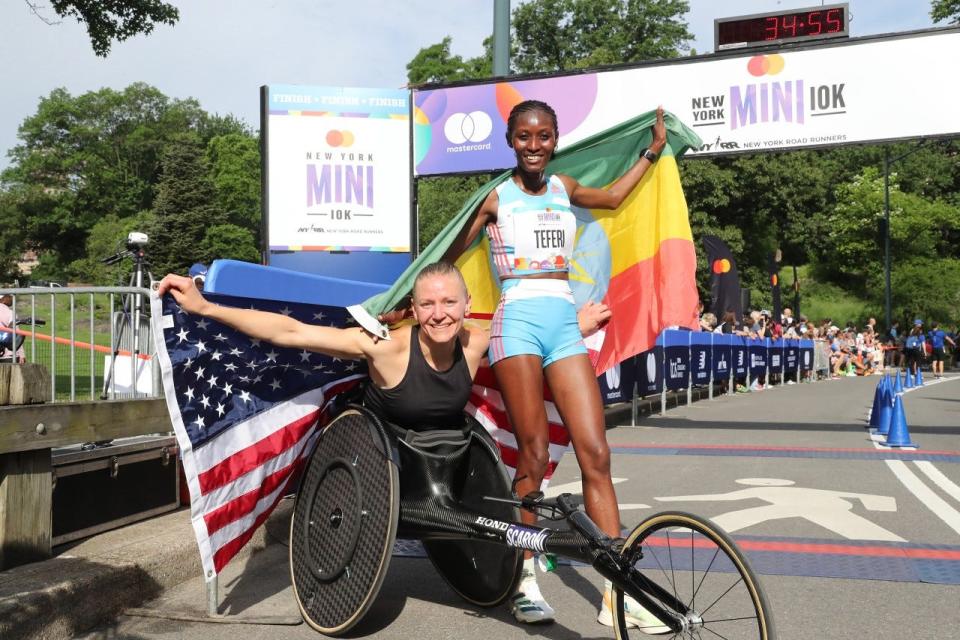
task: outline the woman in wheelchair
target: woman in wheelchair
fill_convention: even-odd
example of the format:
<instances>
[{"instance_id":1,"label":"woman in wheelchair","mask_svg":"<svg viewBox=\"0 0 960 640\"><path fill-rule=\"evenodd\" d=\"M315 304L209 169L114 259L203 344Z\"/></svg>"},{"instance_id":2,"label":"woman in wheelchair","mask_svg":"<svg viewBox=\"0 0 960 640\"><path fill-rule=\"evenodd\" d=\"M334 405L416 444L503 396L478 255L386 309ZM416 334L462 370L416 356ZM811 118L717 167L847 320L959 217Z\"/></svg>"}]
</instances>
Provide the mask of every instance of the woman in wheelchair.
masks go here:
<instances>
[{"instance_id":1,"label":"woman in wheelchair","mask_svg":"<svg viewBox=\"0 0 960 640\"><path fill-rule=\"evenodd\" d=\"M488 330L463 325L469 311L470 297L460 271L450 263L440 262L426 266L418 273L413 286L411 309L415 324L392 329L389 340L381 340L359 327L343 329L305 324L282 314L220 306L206 301L191 278L170 274L159 283L158 294L171 293L184 311L209 317L249 335L281 347L304 349L342 358L366 359L371 382L364 391L363 404L384 420L409 430L446 429L462 426L474 376L487 352L490 334ZM511 608L520 620L528 622L546 622L553 618L538 607L530 607L531 597L542 602L531 557L525 561L519 591L511 600ZM583 306L577 315L580 331L584 336L592 334L610 318L610 312L606 305L589 303Z\"/></svg>"}]
</instances>

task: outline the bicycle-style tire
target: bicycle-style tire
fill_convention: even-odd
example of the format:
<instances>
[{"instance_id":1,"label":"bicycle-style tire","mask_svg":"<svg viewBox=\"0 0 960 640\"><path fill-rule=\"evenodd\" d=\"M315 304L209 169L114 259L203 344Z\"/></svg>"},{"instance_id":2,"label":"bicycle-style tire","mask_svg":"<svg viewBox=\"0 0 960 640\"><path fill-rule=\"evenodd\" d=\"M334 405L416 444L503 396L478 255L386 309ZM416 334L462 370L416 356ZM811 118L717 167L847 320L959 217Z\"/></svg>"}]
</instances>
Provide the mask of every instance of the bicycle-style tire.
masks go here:
<instances>
[{"instance_id":1,"label":"bicycle-style tire","mask_svg":"<svg viewBox=\"0 0 960 640\"><path fill-rule=\"evenodd\" d=\"M637 557L634 565L648 579L663 588L690 609L688 628L676 633L670 632L658 636L664 638L682 638L721 637L730 640L772 640L776 639L770 607L760 584L748 561L728 534L708 519L682 512L664 512L652 516L638 525L626 539L623 550L625 557ZM624 605L624 591L614 588L613 595L614 627L617 639L651 637L634 626L628 626ZM669 604L650 594L651 598L669 611L673 611Z\"/></svg>"}]
</instances>

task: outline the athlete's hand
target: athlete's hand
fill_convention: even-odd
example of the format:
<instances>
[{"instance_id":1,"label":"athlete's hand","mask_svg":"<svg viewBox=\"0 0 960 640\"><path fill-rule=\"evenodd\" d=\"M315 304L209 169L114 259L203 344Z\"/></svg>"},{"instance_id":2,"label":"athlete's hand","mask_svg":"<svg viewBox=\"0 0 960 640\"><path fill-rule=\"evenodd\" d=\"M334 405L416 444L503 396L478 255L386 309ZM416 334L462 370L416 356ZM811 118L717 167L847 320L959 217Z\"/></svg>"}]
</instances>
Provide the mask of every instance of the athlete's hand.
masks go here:
<instances>
[{"instance_id":1,"label":"athlete's hand","mask_svg":"<svg viewBox=\"0 0 960 640\"><path fill-rule=\"evenodd\" d=\"M606 304L587 301L578 311L578 324L583 337L589 337L598 331L607 324L612 316L612 312Z\"/></svg>"},{"instance_id":2,"label":"athlete's hand","mask_svg":"<svg viewBox=\"0 0 960 640\"><path fill-rule=\"evenodd\" d=\"M656 109L656 120L653 126L653 139L650 146L651 150L658 154L661 153L666 144L667 139L666 134L666 129L664 119L664 111L662 105Z\"/></svg>"},{"instance_id":3,"label":"athlete's hand","mask_svg":"<svg viewBox=\"0 0 960 640\"><path fill-rule=\"evenodd\" d=\"M160 296L170 293L181 308L188 313L203 315L208 303L197 288L192 278L168 273L159 283L157 291Z\"/></svg>"}]
</instances>

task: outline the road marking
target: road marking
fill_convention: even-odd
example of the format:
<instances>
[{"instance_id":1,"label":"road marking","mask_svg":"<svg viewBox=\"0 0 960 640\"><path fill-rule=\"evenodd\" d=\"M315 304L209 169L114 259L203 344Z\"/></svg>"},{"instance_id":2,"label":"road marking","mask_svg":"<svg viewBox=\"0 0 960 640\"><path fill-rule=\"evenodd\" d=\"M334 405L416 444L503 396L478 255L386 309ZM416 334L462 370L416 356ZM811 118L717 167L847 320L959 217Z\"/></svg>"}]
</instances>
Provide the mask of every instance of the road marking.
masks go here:
<instances>
[{"instance_id":1,"label":"road marking","mask_svg":"<svg viewBox=\"0 0 960 640\"><path fill-rule=\"evenodd\" d=\"M958 502L960 502L960 486L954 483L948 478L929 461L914 461L917 467L945 492Z\"/></svg>"},{"instance_id":2,"label":"road marking","mask_svg":"<svg viewBox=\"0 0 960 640\"><path fill-rule=\"evenodd\" d=\"M885 460L886 464L909 491L937 516L960 535L960 513L925 485L907 466L904 462L897 460Z\"/></svg>"}]
</instances>

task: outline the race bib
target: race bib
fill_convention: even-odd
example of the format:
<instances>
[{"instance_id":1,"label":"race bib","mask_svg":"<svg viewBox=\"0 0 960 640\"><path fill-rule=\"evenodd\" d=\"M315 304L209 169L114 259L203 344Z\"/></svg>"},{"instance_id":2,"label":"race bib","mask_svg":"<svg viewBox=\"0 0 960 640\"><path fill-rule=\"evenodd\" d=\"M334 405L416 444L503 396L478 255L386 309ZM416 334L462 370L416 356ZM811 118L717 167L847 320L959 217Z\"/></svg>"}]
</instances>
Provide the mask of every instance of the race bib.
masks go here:
<instances>
[{"instance_id":1,"label":"race bib","mask_svg":"<svg viewBox=\"0 0 960 640\"><path fill-rule=\"evenodd\" d=\"M552 271L568 269L568 257L572 255L576 229L576 220L572 213L564 211L560 212L548 210L537 212L526 212L513 216L514 228L515 250L514 269L533 271L548 270Z\"/></svg>"}]
</instances>

